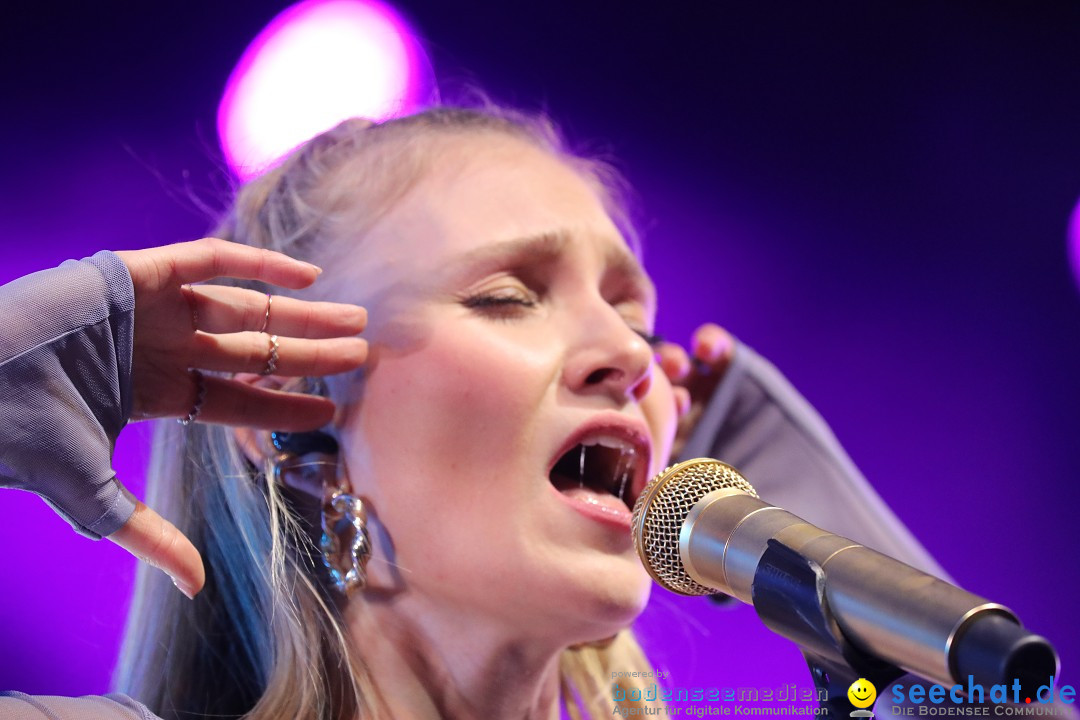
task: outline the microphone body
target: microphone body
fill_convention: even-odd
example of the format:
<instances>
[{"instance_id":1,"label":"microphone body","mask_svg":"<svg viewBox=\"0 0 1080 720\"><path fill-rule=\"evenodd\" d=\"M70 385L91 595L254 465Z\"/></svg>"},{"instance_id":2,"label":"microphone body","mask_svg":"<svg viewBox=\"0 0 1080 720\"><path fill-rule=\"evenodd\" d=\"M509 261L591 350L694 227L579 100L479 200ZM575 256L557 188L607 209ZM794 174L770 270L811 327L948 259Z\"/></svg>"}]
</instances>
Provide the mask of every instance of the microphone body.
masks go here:
<instances>
[{"instance_id":1,"label":"microphone body","mask_svg":"<svg viewBox=\"0 0 1080 720\"><path fill-rule=\"evenodd\" d=\"M770 540L781 543L821 569L825 601L846 641L864 653L943 685L966 684L969 675L984 685L1010 684L1017 678L1025 688L1048 682L1058 671L1057 655L1046 640L1025 631L1012 611L848 539L813 526L792 513L763 502L735 470L715 460L700 459L678 464L657 476L643 492L635 507L634 542L649 572L666 588L689 595L719 591L753 605L754 582Z\"/></svg>"}]
</instances>

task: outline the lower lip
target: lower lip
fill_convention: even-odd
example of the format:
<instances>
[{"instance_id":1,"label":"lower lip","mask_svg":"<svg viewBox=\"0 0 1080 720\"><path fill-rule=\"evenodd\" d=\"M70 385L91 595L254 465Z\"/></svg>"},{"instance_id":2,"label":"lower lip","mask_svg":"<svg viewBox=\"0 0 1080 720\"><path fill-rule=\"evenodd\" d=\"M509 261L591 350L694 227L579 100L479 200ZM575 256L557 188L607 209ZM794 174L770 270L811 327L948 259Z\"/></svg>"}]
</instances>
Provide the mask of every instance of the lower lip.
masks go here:
<instances>
[{"instance_id":1,"label":"lower lip","mask_svg":"<svg viewBox=\"0 0 1080 720\"><path fill-rule=\"evenodd\" d=\"M629 509L624 506L620 508L594 501L588 495L580 496L564 493L551 486L552 491L565 503L573 509L591 519L614 528L629 532L631 528L632 514Z\"/></svg>"}]
</instances>

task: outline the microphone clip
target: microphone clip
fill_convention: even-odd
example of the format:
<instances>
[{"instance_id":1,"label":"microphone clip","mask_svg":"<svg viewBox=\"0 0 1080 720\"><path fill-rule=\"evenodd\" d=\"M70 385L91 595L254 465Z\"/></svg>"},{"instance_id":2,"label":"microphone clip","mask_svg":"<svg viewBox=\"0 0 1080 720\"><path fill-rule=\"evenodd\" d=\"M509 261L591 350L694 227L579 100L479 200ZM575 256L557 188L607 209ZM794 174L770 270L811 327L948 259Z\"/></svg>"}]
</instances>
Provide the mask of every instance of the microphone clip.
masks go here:
<instances>
[{"instance_id":1,"label":"microphone clip","mask_svg":"<svg viewBox=\"0 0 1080 720\"><path fill-rule=\"evenodd\" d=\"M905 674L904 670L860 651L847 640L830 609L825 592L825 575L819 565L776 539L770 539L754 574L751 592L756 613L766 626L800 646L819 694L819 705L831 720L838 720L852 715L847 693L849 687L859 679L869 680L880 691ZM859 715L872 715L863 710Z\"/></svg>"}]
</instances>

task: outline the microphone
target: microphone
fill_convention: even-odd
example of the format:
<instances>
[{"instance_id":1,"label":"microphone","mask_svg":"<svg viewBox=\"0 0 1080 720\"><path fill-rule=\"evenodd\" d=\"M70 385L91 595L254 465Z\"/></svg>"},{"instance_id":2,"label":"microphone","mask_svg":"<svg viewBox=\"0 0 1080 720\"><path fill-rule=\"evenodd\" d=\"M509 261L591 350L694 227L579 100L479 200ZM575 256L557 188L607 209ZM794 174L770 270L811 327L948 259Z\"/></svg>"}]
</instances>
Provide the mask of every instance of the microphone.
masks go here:
<instances>
[{"instance_id":1,"label":"microphone","mask_svg":"<svg viewBox=\"0 0 1080 720\"><path fill-rule=\"evenodd\" d=\"M1012 610L970 593L883 554L816 527L789 512L761 501L751 485L733 468L717 460L700 458L673 465L650 480L635 504L632 523L635 549L651 576L664 588L687 596L723 592L753 606L755 577L765 551L779 543L821 569L825 602L845 641L862 653L947 687L974 681L986 686L1021 682L1024 693L1058 676L1058 655L1047 640L1025 630Z\"/></svg>"}]
</instances>

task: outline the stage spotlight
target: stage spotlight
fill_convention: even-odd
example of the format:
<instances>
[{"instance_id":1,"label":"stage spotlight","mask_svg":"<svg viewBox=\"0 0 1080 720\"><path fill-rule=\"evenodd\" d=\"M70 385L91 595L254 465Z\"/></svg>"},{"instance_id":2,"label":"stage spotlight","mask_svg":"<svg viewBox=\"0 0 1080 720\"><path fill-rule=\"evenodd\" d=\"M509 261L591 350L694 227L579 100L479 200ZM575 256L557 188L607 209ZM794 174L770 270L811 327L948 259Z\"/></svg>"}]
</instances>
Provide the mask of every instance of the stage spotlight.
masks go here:
<instances>
[{"instance_id":1,"label":"stage spotlight","mask_svg":"<svg viewBox=\"0 0 1080 720\"><path fill-rule=\"evenodd\" d=\"M1068 253L1076 281L1080 286L1080 201L1078 201L1070 219L1068 238Z\"/></svg>"},{"instance_id":2,"label":"stage spotlight","mask_svg":"<svg viewBox=\"0 0 1080 720\"><path fill-rule=\"evenodd\" d=\"M360 116L380 120L410 111L430 93L431 71L425 54L402 17L388 6L371 0L306 0L283 11L251 42L230 76L218 110L218 132L226 160L241 179L251 178L303 141L349 117Z\"/></svg>"}]
</instances>

